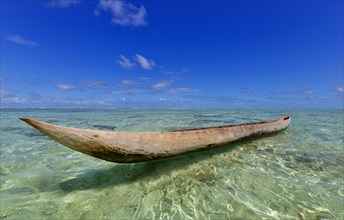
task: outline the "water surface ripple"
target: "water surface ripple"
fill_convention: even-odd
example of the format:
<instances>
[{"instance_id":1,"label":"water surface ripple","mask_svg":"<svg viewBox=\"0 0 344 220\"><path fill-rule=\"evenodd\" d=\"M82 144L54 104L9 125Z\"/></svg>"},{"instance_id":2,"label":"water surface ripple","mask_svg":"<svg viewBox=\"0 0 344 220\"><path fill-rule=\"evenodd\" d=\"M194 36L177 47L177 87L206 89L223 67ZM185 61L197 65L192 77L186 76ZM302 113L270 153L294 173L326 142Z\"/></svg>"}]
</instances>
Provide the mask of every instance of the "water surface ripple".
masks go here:
<instances>
[{"instance_id":1,"label":"water surface ripple","mask_svg":"<svg viewBox=\"0 0 344 220\"><path fill-rule=\"evenodd\" d=\"M180 110L136 109L1 109L1 122L0 175L1 179L0 218L5 219L264 219L344 219L344 151L343 146L344 112L340 110ZM102 161L74 151L51 140L19 120L20 116L37 118L47 122L65 126L103 130L126 131L161 131L265 120L279 117L287 114L292 115L292 125L286 130L273 136L241 142L210 151L192 154L172 159L144 163L124 165Z\"/></svg>"}]
</instances>

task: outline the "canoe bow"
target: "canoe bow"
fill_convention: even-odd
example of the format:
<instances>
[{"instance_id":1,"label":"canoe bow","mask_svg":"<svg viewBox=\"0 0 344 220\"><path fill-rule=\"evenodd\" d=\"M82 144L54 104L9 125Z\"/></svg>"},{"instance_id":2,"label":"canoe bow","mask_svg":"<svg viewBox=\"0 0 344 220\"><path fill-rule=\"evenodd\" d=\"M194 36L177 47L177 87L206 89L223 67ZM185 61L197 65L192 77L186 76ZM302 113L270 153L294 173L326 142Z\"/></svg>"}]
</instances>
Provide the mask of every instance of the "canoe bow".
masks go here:
<instances>
[{"instance_id":1,"label":"canoe bow","mask_svg":"<svg viewBox=\"0 0 344 220\"><path fill-rule=\"evenodd\" d=\"M188 153L198 151L205 150L228 144L245 138L254 137L266 134L274 133L286 129L289 125L291 120L291 116L285 116L274 120L249 123L202 128L160 132L123 132L94 130L65 127L51 124L30 118L19 118L52 139L70 148L88 155L108 161L122 163L132 163L163 159Z\"/></svg>"}]
</instances>

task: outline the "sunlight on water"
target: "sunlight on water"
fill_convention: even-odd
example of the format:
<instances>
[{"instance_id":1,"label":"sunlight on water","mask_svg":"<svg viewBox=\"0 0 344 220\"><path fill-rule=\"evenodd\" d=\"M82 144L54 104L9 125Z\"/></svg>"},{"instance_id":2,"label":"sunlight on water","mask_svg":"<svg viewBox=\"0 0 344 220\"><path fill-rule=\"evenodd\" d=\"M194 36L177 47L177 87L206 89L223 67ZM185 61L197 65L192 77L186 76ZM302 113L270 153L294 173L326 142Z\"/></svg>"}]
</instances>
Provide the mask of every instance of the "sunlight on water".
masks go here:
<instances>
[{"instance_id":1,"label":"sunlight on water","mask_svg":"<svg viewBox=\"0 0 344 220\"><path fill-rule=\"evenodd\" d=\"M343 126L344 114L342 110L204 110L100 109L1 109L1 168L1 219L229 219L259 219L263 218L276 219L344 219L344 173ZM238 143L214 150L161 161L124 165L102 161L74 151L51 140L17 119L21 116L32 117L54 124L82 128L116 131L162 131L273 119L287 114L292 115L292 124L287 130L272 136Z\"/></svg>"}]
</instances>

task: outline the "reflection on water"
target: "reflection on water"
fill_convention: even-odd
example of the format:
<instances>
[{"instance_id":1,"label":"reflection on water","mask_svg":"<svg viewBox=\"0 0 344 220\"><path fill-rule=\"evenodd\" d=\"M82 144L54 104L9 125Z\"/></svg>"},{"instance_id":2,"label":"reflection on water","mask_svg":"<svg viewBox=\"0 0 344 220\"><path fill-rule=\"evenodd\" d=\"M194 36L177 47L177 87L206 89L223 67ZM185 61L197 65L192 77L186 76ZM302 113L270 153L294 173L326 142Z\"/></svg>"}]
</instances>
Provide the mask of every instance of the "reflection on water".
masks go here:
<instances>
[{"instance_id":1,"label":"reflection on water","mask_svg":"<svg viewBox=\"0 0 344 220\"><path fill-rule=\"evenodd\" d=\"M1 165L0 169L1 181L1 218L6 219L226 219L259 219L263 218L284 219L343 219L344 189L343 111L239 110L179 110L107 109L49 109L43 111L39 109L1 109ZM133 131L160 131L219 125L269 119L279 117L286 114L292 115L292 124L287 130L272 136L238 143L213 150L160 161L125 165L107 162L73 151L41 135L17 119L20 116L34 117L56 124L73 127L104 130Z\"/></svg>"}]
</instances>

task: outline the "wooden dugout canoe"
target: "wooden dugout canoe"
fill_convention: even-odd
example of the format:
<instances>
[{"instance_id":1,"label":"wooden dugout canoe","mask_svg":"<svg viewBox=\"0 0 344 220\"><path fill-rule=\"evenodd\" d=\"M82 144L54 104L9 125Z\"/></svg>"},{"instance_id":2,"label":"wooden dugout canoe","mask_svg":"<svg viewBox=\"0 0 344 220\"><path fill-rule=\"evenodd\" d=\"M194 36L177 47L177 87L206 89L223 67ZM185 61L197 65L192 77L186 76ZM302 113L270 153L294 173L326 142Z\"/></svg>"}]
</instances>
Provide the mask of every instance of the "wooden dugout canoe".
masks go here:
<instances>
[{"instance_id":1,"label":"wooden dugout canoe","mask_svg":"<svg viewBox=\"0 0 344 220\"><path fill-rule=\"evenodd\" d=\"M275 120L240 124L212 127L171 131L161 132L122 132L81 129L65 127L46 123L35 119L27 118L19 118L52 139L70 148L88 155L108 161L123 163L134 163L162 159L185 154L192 152L205 150L228 144L242 139L277 132L287 128L291 120L291 116L286 116Z\"/></svg>"}]
</instances>

